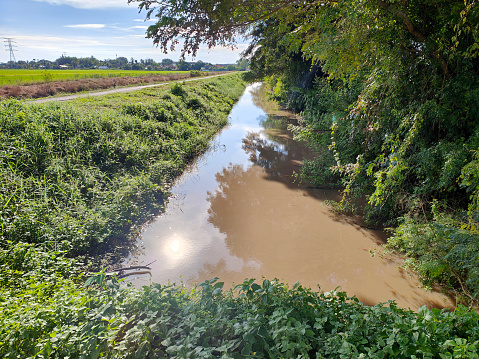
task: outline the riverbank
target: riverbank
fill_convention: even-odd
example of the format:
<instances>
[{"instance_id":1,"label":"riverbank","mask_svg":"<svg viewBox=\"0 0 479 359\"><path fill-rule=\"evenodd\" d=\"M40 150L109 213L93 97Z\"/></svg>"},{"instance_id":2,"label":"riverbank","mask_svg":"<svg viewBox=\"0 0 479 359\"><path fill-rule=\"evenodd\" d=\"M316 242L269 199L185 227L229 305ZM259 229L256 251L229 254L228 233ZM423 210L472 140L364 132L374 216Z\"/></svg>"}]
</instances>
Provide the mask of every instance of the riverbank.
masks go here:
<instances>
[{"instance_id":1,"label":"riverbank","mask_svg":"<svg viewBox=\"0 0 479 359\"><path fill-rule=\"evenodd\" d=\"M0 102L1 185L0 312L0 356L12 358L55 358L89 356L93 358L104 357L290 357L322 355L336 357L341 354L347 357L385 353L405 358L420 352L434 356L444 353L474 353L479 339L476 314L461 306L456 312L422 309L417 313L399 308L394 304L369 307L343 293L314 293L298 284L290 290L276 281L265 280L260 284L248 279L239 286L240 292L222 292L222 284L211 280L204 282L197 291L174 285L154 285L135 290L108 278L104 270L85 281L82 271L90 260L108 252L105 262L119 257L141 225L162 211L170 183L192 159L208 146L208 139L225 123L228 112L245 87L238 74L193 84L178 84L171 87L126 94L84 99L66 104L26 105L17 101Z\"/></svg>"}]
</instances>

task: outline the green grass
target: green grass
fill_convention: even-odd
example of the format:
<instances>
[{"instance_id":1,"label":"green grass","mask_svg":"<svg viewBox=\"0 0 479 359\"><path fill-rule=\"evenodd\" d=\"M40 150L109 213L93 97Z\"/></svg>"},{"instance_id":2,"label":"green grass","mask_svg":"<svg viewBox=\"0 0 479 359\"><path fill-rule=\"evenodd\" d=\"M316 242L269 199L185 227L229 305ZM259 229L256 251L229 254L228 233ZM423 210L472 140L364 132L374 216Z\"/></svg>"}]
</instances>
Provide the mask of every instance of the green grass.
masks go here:
<instances>
[{"instance_id":1,"label":"green grass","mask_svg":"<svg viewBox=\"0 0 479 359\"><path fill-rule=\"evenodd\" d=\"M245 85L237 74L190 83L172 85L124 94L114 94L98 98L81 99L65 103L52 103L45 105L32 105L12 100L0 102L0 243L34 243L53 250L67 250L70 255L99 255L108 250L119 252L137 232L139 227L162 209L162 204L168 193L168 184L198 155L207 149L209 141L220 128L226 124L229 111L242 92Z\"/></svg>"},{"instance_id":2,"label":"green grass","mask_svg":"<svg viewBox=\"0 0 479 359\"><path fill-rule=\"evenodd\" d=\"M123 70L73 70L46 70L0 69L0 86L7 85L18 85L43 82L70 80L74 80L88 78L119 77L123 77L128 76L133 77L157 75L157 76L186 73L189 71L145 71Z\"/></svg>"}]
</instances>

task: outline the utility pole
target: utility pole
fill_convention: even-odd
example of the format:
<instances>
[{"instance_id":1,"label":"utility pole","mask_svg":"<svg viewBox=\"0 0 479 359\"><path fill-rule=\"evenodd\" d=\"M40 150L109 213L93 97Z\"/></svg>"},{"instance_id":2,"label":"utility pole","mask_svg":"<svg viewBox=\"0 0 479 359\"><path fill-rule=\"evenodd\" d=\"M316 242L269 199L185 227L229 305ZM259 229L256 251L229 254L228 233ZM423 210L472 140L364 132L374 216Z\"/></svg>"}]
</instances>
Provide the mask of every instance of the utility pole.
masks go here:
<instances>
[{"instance_id":1,"label":"utility pole","mask_svg":"<svg viewBox=\"0 0 479 359\"><path fill-rule=\"evenodd\" d=\"M5 46L10 53L10 62L11 62L15 63L16 61L14 53L16 47L17 46L13 44L17 43L11 38L5 38L5 42L8 44Z\"/></svg>"}]
</instances>

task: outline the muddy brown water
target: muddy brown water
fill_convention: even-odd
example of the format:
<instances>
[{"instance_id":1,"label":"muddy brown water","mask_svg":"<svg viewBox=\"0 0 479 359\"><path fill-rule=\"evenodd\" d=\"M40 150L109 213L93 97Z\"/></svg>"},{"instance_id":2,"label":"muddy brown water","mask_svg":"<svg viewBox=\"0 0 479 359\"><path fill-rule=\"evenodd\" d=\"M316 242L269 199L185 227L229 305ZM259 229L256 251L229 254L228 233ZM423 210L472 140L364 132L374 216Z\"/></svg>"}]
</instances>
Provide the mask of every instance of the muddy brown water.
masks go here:
<instances>
[{"instance_id":1,"label":"muddy brown water","mask_svg":"<svg viewBox=\"0 0 479 359\"><path fill-rule=\"evenodd\" d=\"M416 279L401 268L402 258L383 254L381 246L385 239L383 231L366 229L347 218L339 217L325 204L325 200L339 200L338 190L310 189L296 184L294 173L299 173L302 159L312 155L303 144L295 142L287 129L292 114L281 110L261 96L261 84L254 84L249 86L230 114L230 123L215 139L210 150L195 163L172 187L173 196L166 206L165 212L145 228L138 240L137 245L123 265L139 265L151 263L151 274L128 278L138 286L152 283L182 283L190 287L217 276L228 287L242 282L246 278L277 278L292 285L297 281L306 286L324 291L343 290L369 305L395 300L400 306L416 310L423 305L430 307L454 307L453 301L441 293L423 290Z\"/></svg>"}]
</instances>

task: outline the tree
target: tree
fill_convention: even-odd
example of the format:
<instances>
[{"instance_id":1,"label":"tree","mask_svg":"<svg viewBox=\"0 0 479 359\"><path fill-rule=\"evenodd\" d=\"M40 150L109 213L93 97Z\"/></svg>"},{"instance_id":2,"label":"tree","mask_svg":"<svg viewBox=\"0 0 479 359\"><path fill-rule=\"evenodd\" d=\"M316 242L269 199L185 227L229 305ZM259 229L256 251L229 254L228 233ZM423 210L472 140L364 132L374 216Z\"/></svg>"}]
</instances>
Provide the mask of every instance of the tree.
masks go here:
<instances>
[{"instance_id":1,"label":"tree","mask_svg":"<svg viewBox=\"0 0 479 359\"><path fill-rule=\"evenodd\" d=\"M118 64L118 67L120 67L124 66L128 64L128 59L125 57L118 57L116 60Z\"/></svg>"},{"instance_id":2,"label":"tree","mask_svg":"<svg viewBox=\"0 0 479 359\"><path fill-rule=\"evenodd\" d=\"M243 58L236 61L236 65L239 71L244 71L248 68L249 64L249 62L248 60Z\"/></svg>"},{"instance_id":3,"label":"tree","mask_svg":"<svg viewBox=\"0 0 479 359\"><path fill-rule=\"evenodd\" d=\"M173 51L179 43L179 37L183 40L182 56L183 60L186 54L195 56L201 44L205 44L210 48L218 45L230 47L235 47L237 36L249 35L252 26L258 22L285 8L292 9L309 9L325 1L304 1L296 0L290 1L282 0L278 1L266 0L249 1L229 0L214 2L207 0L187 0L183 1L173 0L128 0L128 3L138 3L140 11L146 10L146 19L150 19L154 15L158 20L155 24L150 26L147 31L147 37L153 39L153 43L166 53L170 50Z\"/></svg>"},{"instance_id":4,"label":"tree","mask_svg":"<svg viewBox=\"0 0 479 359\"><path fill-rule=\"evenodd\" d=\"M333 44L344 52L348 52L345 66L355 66L361 58L354 59L352 54L372 36L376 39L381 36L383 44L389 40L401 45L407 52L427 54L440 64L445 75L449 76L448 59L448 52L460 50L470 55L477 55L478 51L477 40L479 33L477 26L471 26L477 18L476 0L456 1L441 0L433 2L422 0L403 2L393 0L387 1L380 0L334 1L315 0L311 1L233 0L224 0L217 2L205 0L129 0L129 3L138 3L140 11L145 10L147 20L154 16L159 20L147 29L147 35L162 51L174 50L179 43L179 38L183 39L182 58L187 54L195 56L201 44L205 44L210 48L217 45L234 47L236 36L252 36L257 29L273 19L276 27L289 23L292 18L305 17L307 21L295 23L297 33L291 35L291 40L302 39L308 45L299 51L309 58L321 60L328 51L321 50L321 45L330 50ZM337 60L331 64L331 71L344 72ZM457 41L466 38L477 39L458 47ZM357 44L350 40L360 40Z\"/></svg>"},{"instance_id":5,"label":"tree","mask_svg":"<svg viewBox=\"0 0 479 359\"><path fill-rule=\"evenodd\" d=\"M191 69L194 70L201 70L201 68L206 64L202 61L200 60L196 62L197 63L192 64Z\"/></svg>"},{"instance_id":6,"label":"tree","mask_svg":"<svg viewBox=\"0 0 479 359\"><path fill-rule=\"evenodd\" d=\"M162 59L161 64L164 66L170 66L174 64L174 61L168 58L164 58L166 59Z\"/></svg>"},{"instance_id":7,"label":"tree","mask_svg":"<svg viewBox=\"0 0 479 359\"><path fill-rule=\"evenodd\" d=\"M179 71L187 71L191 70L191 64L185 61L181 60L177 63L177 67Z\"/></svg>"}]
</instances>

